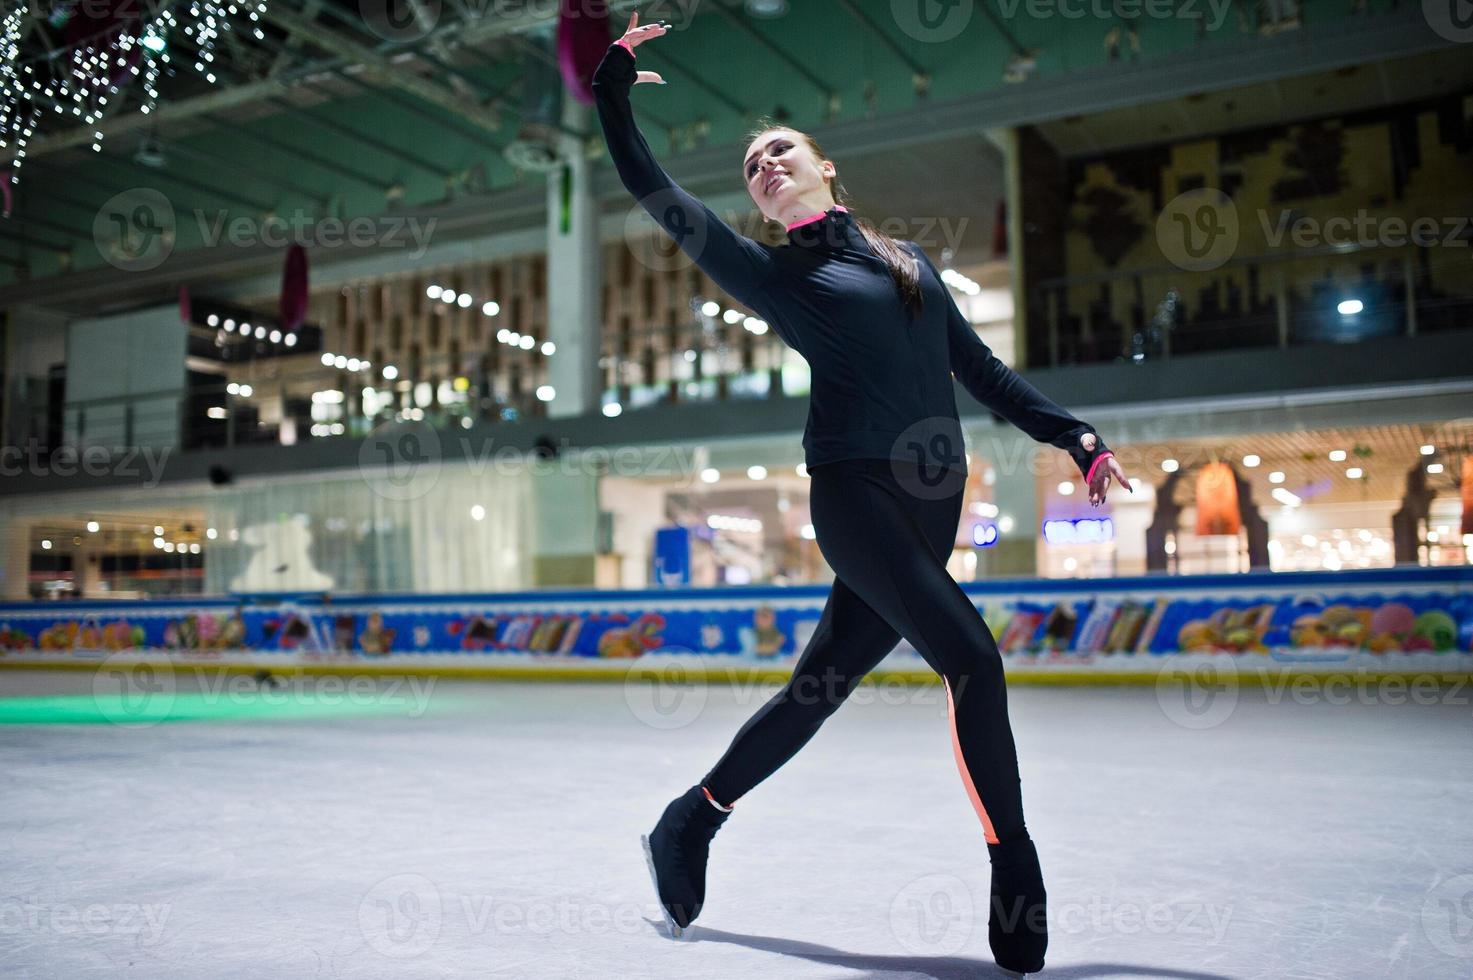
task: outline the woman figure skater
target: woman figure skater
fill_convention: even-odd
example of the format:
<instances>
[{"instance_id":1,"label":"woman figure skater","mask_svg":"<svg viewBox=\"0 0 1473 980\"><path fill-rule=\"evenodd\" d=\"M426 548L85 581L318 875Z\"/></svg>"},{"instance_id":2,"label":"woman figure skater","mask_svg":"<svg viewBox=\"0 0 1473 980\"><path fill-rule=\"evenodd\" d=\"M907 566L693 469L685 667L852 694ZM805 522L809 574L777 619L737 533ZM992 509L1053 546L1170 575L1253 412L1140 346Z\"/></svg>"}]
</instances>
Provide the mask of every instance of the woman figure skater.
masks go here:
<instances>
[{"instance_id":1,"label":"woman figure skater","mask_svg":"<svg viewBox=\"0 0 1473 980\"><path fill-rule=\"evenodd\" d=\"M741 236L674 182L657 162L634 122L628 93L635 82L664 83L658 73L635 70L635 48L667 32L662 23L641 26L635 13L624 36L610 47L593 77L598 113L614 164L626 188L716 285L763 317L811 367L810 411L803 440L817 544L836 576L818 625L787 685L750 719L706 777L668 805L643 846L671 934L680 938L702 909L709 843L739 799L794 755L904 635L942 679L948 697L954 755L968 796L980 819L991 862L990 945L998 965L1017 974L1042 969L1047 942L1046 897L1035 847L1026 828L1000 652L979 612L944 567L960 518L967 469L951 378L953 373L973 396L1035 439L1068 451L1086 478L1092 505L1103 503L1112 478L1125 483L1125 474L1095 431L1049 400L994 356L956 307L934 266L918 245L885 236L847 210L835 165L809 136L787 127L768 127L752 135L740 169L751 198L766 218L784 223L789 243L774 248Z\"/></svg>"}]
</instances>

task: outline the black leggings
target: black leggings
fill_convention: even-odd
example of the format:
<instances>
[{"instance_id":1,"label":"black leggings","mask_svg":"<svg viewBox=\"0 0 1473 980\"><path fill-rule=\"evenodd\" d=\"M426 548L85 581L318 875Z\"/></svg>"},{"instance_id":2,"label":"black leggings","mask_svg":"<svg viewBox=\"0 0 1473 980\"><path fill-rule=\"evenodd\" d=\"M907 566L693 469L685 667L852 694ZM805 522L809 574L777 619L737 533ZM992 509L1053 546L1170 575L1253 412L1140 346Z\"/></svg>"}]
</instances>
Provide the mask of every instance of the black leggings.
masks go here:
<instances>
[{"instance_id":1,"label":"black leggings","mask_svg":"<svg viewBox=\"0 0 1473 980\"><path fill-rule=\"evenodd\" d=\"M853 459L815 466L811 471L810 508L817 544L837 576L816 630L794 669L792 679L745 724L703 783L717 802L732 804L789 760L904 636L944 681L949 701L953 748L960 773L989 843L1012 840L1025 833L1017 759L1008 717L1002 662L996 643L979 612L944 566L958 531L966 473L964 469L928 470L900 461Z\"/></svg>"}]
</instances>

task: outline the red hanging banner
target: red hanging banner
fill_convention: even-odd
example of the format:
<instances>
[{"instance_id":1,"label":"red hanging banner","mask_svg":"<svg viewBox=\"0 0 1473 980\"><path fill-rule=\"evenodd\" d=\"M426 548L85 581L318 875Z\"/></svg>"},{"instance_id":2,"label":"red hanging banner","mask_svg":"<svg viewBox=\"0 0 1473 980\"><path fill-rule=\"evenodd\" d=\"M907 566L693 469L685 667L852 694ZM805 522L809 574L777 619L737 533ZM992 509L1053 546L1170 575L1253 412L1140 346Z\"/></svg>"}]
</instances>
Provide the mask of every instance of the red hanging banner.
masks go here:
<instances>
[{"instance_id":1,"label":"red hanging banner","mask_svg":"<svg viewBox=\"0 0 1473 980\"><path fill-rule=\"evenodd\" d=\"M279 319L282 330L288 333L295 332L305 319L309 303L308 264L307 253L301 243L294 243L289 247L285 258L281 291L279 301Z\"/></svg>"},{"instance_id":2,"label":"red hanging banner","mask_svg":"<svg viewBox=\"0 0 1473 980\"><path fill-rule=\"evenodd\" d=\"M1461 535L1473 534L1473 453L1464 458L1462 467L1461 484L1462 507L1461 526Z\"/></svg>"},{"instance_id":3,"label":"red hanging banner","mask_svg":"<svg viewBox=\"0 0 1473 980\"><path fill-rule=\"evenodd\" d=\"M604 0L561 0L556 39L559 69L568 91L580 102L589 105L595 103L590 79L610 45L608 11Z\"/></svg>"},{"instance_id":4,"label":"red hanging banner","mask_svg":"<svg viewBox=\"0 0 1473 980\"><path fill-rule=\"evenodd\" d=\"M1237 535L1241 528L1241 516L1234 473L1226 463L1212 462L1203 467L1198 477L1196 487L1196 532L1197 536L1216 535Z\"/></svg>"}]
</instances>

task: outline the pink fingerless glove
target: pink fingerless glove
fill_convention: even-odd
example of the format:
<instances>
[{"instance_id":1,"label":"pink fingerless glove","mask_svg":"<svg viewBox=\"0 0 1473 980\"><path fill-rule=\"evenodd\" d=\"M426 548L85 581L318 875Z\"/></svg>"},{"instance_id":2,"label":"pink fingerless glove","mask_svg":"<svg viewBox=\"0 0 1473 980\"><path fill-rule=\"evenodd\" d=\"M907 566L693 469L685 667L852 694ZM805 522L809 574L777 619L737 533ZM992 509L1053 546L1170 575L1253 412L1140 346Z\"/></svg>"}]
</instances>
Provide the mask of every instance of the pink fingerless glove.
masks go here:
<instances>
[{"instance_id":1,"label":"pink fingerless glove","mask_svg":"<svg viewBox=\"0 0 1473 980\"><path fill-rule=\"evenodd\" d=\"M1086 476L1086 484L1092 484L1096 471L1106 458L1113 457L1113 452L1107 450L1095 458Z\"/></svg>"}]
</instances>

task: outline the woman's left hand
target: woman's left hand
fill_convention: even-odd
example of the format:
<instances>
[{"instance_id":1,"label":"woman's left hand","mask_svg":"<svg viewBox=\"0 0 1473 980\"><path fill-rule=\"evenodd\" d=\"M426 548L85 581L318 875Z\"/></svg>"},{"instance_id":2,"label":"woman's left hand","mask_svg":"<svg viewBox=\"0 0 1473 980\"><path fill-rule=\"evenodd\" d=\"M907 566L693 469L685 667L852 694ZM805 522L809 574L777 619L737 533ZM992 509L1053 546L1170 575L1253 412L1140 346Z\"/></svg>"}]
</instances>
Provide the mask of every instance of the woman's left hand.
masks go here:
<instances>
[{"instance_id":1,"label":"woman's left hand","mask_svg":"<svg viewBox=\"0 0 1473 980\"><path fill-rule=\"evenodd\" d=\"M638 14L636 10L631 15L625 34L615 42L626 45L632 55L634 47L668 33L668 25L661 21L646 25L638 24ZM644 83L666 84L663 78L657 72L640 70L636 74L635 84Z\"/></svg>"},{"instance_id":2,"label":"woman's left hand","mask_svg":"<svg viewBox=\"0 0 1473 980\"><path fill-rule=\"evenodd\" d=\"M1092 479L1089 484L1089 498L1091 506L1099 506L1104 503L1112 478L1133 492L1128 479L1113 453L1104 459L1101 465L1096 468ZM1086 433L1081 436L1081 446L1092 453L1097 444L1097 437L1092 433Z\"/></svg>"}]
</instances>

